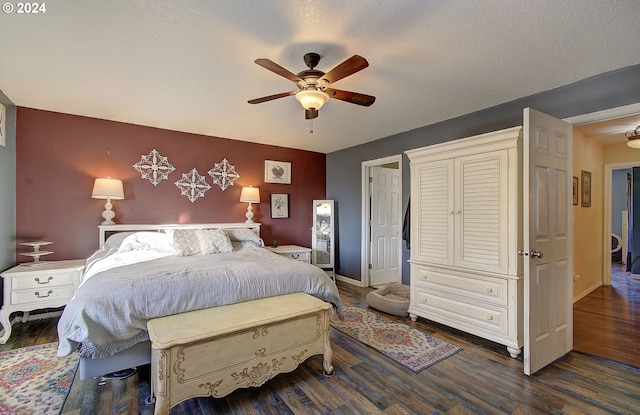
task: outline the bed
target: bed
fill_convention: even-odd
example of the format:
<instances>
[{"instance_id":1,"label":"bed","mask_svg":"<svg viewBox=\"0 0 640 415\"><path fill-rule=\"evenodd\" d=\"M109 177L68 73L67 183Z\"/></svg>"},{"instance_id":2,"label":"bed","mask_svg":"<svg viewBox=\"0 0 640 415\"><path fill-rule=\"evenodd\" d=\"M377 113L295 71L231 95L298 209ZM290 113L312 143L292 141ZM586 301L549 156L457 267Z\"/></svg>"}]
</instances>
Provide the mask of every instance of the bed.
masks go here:
<instances>
[{"instance_id":1,"label":"bed","mask_svg":"<svg viewBox=\"0 0 640 415\"><path fill-rule=\"evenodd\" d=\"M260 224L222 223L217 224L163 225L122 225L100 226L100 249L89 258L79 289L65 308L58 324L59 347L57 356L65 356L76 352L80 354L79 374L82 379L100 376L151 362L151 349L146 323L150 319L292 293L303 292L329 303L341 314L342 303L335 283L320 268L298 261L292 261L265 249L260 236Z\"/></svg>"}]
</instances>

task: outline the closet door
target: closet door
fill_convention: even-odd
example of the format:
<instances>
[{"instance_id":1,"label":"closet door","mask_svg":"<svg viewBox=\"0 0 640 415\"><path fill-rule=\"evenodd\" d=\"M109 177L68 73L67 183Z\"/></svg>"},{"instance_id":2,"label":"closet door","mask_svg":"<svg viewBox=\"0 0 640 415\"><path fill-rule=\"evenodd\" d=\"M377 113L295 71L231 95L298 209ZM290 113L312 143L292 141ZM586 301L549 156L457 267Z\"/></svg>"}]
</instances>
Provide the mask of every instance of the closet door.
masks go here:
<instances>
[{"instance_id":1,"label":"closet door","mask_svg":"<svg viewBox=\"0 0 640 415\"><path fill-rule=\"evenodd\" d=\"M457 266L471 269L502 273L507 273L508 257L507 243L508 171L508 151L501 150L481 154L455 158L455 179L456 199L454 211L455 227L454 249Z\"/></svg>"},{"instance_id":2,"label":"closet door","mask_svg":"<svg viewBox=\"0 0 640 415\"><path fill-rule=\"evenodd\" d=\"M419 200L411 201L412 217L417 219L416 225L412 225L412 259L437 264L454 265L454 193L453 189L454 183L454 163L453 159L444 160L420 164L413 170L412 185L412 195L416 195Z\"/></svg>"}]
</instances>

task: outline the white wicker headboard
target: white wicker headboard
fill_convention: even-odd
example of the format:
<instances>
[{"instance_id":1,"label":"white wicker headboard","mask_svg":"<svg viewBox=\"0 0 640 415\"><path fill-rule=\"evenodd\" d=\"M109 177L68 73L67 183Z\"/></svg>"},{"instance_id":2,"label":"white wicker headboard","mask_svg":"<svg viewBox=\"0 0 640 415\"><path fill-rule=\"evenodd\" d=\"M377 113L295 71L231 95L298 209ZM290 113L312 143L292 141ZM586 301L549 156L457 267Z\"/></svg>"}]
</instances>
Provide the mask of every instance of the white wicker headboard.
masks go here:
<instances>
[{"instance_id":1,"label":"white wicker headboard","mask_svg":"<svg viewBox=\"0 0 640 415\"><path fill-rule=\"evenodd\" d=\"M99 248L103 248L105 240L114 233L126 232L145 231L154 231L163 232L168 229L250 229L260 236L260 223L206 223L202 224L130 224L102 225L98 226L99 230Z\"/></svg>"}]
</instances>

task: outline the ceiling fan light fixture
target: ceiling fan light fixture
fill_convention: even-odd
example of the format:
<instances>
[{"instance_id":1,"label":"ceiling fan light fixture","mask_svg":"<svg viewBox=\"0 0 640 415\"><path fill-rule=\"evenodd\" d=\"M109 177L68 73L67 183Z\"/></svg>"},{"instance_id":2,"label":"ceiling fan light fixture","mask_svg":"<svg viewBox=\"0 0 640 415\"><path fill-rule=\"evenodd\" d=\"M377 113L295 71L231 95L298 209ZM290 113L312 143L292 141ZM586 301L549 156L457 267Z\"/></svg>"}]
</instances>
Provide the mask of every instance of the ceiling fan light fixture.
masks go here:
<instances>
[{"instance_id":1,"label":"ceiling fan light fixture","mask_svg":"<svg viewBox=\"0 0 640 415\"><path fill-rule=\"evenodd\" d=\"M305 110L312 110L310 109L319 110L329 99L329 95L325 92L318 90L309 89L300 91L296 94L296 98L301 104Z\"/></svg>"},{"instance_id":2,"label":"ceiling fan light fixture","mask_svg":"<svg viewBox=\"0 0 640 415\"><path fill-rule=\"evenodd\" d=\"M638 126L635 130L631 130L626 132L625 135L628 139L627 146L634 149L640 149L640 126Z\"/></svg>"}]
</instances>

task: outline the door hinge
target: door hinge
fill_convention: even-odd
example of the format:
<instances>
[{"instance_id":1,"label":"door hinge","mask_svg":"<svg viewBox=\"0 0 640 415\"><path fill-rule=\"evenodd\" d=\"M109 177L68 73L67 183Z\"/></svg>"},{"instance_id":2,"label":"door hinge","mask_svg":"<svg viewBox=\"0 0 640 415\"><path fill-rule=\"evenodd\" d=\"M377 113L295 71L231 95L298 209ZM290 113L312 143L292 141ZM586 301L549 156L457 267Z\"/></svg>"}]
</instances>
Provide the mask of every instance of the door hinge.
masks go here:
<instances>
[{"instance_id":1,"label":"door hinge","mask_svg":"<svg viewBox=\"0 0 640 415\"><path fill-rule=\"evenodd\" d=\"M368 269L371 270L372 270L372 265L370 262L368 265Z\"/></svg>"},{"instance_id":2,"label":"door hinge","mask_svg":"<svg viewBox=\"0 0 640 415\"><path fill-rule=\"evenodd\" d=\"M370 176L369 176L368 180L369 178L369 183L372 183L373 182L373 178L374 177Z\"/></svg>"}]
</instances>

